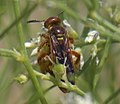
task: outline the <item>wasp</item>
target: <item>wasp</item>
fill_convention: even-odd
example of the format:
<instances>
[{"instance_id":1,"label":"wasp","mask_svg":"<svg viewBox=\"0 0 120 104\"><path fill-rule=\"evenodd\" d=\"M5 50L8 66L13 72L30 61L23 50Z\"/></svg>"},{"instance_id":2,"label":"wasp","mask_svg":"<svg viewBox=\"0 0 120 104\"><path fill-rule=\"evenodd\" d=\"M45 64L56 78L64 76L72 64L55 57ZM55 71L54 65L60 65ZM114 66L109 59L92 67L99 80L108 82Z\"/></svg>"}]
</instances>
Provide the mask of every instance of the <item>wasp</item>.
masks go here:
<instances>
[{"instance_id":1,"label":"wasp","mask_svg":"<svg viewBox=\"0 0 120 104\"><path fill-rule=\"evenodd\" d=\"M71 36L71 34L75 32L71 31L65 23L63 24L61 19L57 16L52 16L54 17L50 17L44 21L43 25L45 29L45 32L39 35L40 36L40 40L38 44L37 55L37 63L39 64L41 72L43 73L47 73L48 71L51 75L55 75L54 74L51 69L52 69L53 65L53 63L58 64L56 63L64 64L66 67L66 72L67 78L70 83L74 85L75 83L74 73L76 69L79 69L80 65L80 53L74 50L74 37ZM37 21L28 21L31 22L39 22ZM65 80L60 79L63 81ZM64 92L66 91L61 90Z\"/></svg>"}]
</instances>

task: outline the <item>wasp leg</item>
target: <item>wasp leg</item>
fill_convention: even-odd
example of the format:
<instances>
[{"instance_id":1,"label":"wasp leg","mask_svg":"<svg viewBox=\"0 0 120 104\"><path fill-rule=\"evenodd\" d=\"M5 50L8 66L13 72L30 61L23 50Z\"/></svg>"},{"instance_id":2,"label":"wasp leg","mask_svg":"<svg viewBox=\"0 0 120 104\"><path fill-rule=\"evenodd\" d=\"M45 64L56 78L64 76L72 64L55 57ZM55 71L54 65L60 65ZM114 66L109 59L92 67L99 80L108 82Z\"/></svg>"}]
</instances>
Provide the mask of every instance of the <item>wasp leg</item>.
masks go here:
<instances>
[{"instance_id":1,"label":"wasp leg","mask_svg":"<svg viewBox=\"0 0 120 104\"><path fill-rule=\"evenodd\" d=\"M50 56L46 55L45 58L46 58L53 64L55 64L51 58Z\"/></svg>"},{"instance_id":2,"label":"wasp leg","mask_svg":"<svg viewBox=\"0 0 120 104\"><path fill-rule=\"evenodd\" d=\"M69 82L74 85L75 83L74 70L73 61L72 63L72 59L69 55L71 54L67 54L67 58L66 56L67 60L65 66L66 64L66 75Z\"/></svg>"},{"instance_id":3,"label":"wasp leg","mask_svg":"<svg viewBox=\"0 0 120 104\"><path fill-rule=\"evenodd\" d=\"M40 67L41 72L43 73L50 72L50 68L49 68L52 64L47 57L46 59L45 57L50 55L50 51L49 42L48 43L47 39L44 38L44 41L41 42L38 49L38 56L37 61Z\"/></svg>"},{"instance_id":4,"label":"wasp leg","mask_svg":"<svg viewBox=\"0 0 120 104\"><path fill-rule=\"evenodd\" d=\"M49 42L50 38L48 34L40 34L40 38L39 49L41 49L44 45L49 44L51 44Z\"/></svg>"},{"instance_id":5,"label":"wasp leg","mask_svg":"<svg viewBox=\"0 0 120 104\"><path fill-rule=\"evenodd\" d=\"M81 56L80 53L76 52L75 50L71 50L71 54L74 56L72 58L74 69L76 69L80 68L80 60Z\"/></svg>"},{"instance_id":6,"label":"wasp leg","mask_svg":"<svg viewBox=\"0 0 120 104\"><path fill-rule=\"evenodd\" d=\"M31 56L37 55L38 51L43 47L49 44L48 37L46 34L42 34L40 37L42 38L42 40L44 40L44 41L40 41L39 47L37 47L37 48L33 49L33 51L32 51ZM43 39L44 38L44 39Z\"/></svg>"},{"instance_id":7,"label":"wasp leg","mask_svg":"<svg viewBox=\"0 0 120 104\"><path fill-rule=\"evenodd\" d=\"M52 66L52 64L49 60L49 59L45 57L49 54L45 53L41 53L43 54L39 53L38 56L37 62L38 62L40 69L42 73L47 73L47 72L51 73L50 66Z\"/></svg>"}]
</instances>

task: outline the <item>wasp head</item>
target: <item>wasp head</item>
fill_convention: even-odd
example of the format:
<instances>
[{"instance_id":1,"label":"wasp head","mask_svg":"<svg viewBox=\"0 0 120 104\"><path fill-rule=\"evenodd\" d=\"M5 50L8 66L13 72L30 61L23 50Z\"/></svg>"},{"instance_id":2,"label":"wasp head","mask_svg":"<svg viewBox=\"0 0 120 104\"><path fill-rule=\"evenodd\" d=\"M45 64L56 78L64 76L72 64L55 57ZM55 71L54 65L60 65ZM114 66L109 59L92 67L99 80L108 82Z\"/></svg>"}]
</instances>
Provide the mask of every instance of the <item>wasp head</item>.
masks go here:
<instances>
[{"instance_id":1,"label":"wasp head","mask_svg":"<svg viewBox=\"0 0 120 104\"><path fill-rule=\"evenodd\" d=\"M61 23L61 19L59 17L55 16L56 17L49 17L44 23L44 27L48 29L52 26L55 25L59 25Z\"/></svg>"}]
</instances>

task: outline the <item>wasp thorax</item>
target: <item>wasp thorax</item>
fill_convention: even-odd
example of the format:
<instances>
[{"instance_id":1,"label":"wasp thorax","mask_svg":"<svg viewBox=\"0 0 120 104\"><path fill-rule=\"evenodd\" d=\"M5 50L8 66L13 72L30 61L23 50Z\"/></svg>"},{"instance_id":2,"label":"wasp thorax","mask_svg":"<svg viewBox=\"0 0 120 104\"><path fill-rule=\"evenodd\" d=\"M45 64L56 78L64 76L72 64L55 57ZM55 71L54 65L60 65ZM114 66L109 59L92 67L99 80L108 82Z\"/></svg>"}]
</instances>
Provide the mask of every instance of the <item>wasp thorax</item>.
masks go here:
<instances>
[{"instance_id":1,"label":"wasp thorax","mask_svg":"<svg viewBox=\"0 0 120 104\"><path fill-rule=\"evenodd\" d=\"M60 34L65 34L66 32L64 28L60 26L53 26L50 31L51 33L55 35Z\"/></svg>"},{"instance_id":2,"label":"wasp thorax","mask_svg":"<svg viewBox=\"0 0 120 104\"><path fill-rule=\"evenodd\" d=\"M61 23L61 19L60 18L56 16L57 17L51 17L46 20L44 24L44 27L47 28L48 28L54 25L59 25Z\"/></svg>"}]
</instances>

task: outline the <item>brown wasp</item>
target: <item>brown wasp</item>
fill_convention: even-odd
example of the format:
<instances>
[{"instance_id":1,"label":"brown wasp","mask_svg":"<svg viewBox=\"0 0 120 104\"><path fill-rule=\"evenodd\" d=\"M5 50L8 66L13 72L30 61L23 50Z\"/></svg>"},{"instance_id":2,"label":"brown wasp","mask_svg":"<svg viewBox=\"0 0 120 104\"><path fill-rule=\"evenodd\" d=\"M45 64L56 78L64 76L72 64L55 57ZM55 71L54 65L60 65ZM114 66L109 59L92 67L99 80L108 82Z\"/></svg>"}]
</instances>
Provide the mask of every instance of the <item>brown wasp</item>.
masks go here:
<instances>
[{"instance_id":1,"label":"brown wasp","mask_svg":"<svg viewBox=\"0 0 120 104\"><path fill-rule=\"evenodd\" d=\"M41 72L44 73L49 72L50 74L54 76L54 73L52 71L53 63L57 63L64 64L66 67L66 72L67 78L70 83L74 85L75 83L74 74L75 70L80 68L80 53L74 50L74 37L71 36L72 33L72 35L76 32L71 31L66 24L63 24L61 20L58 16L53 16L55 17L49 17L49 18L45 20L43 25L45 29L45 32L39 35L40 39L39 44L38 42L37 57L37 63L39 64ZM42 21L32 20L30 21L27 22L40 22ZM65 80L60 79L63 81ZM64 90L61 91L65 92Z\"/></svg>"}]
</instances>

